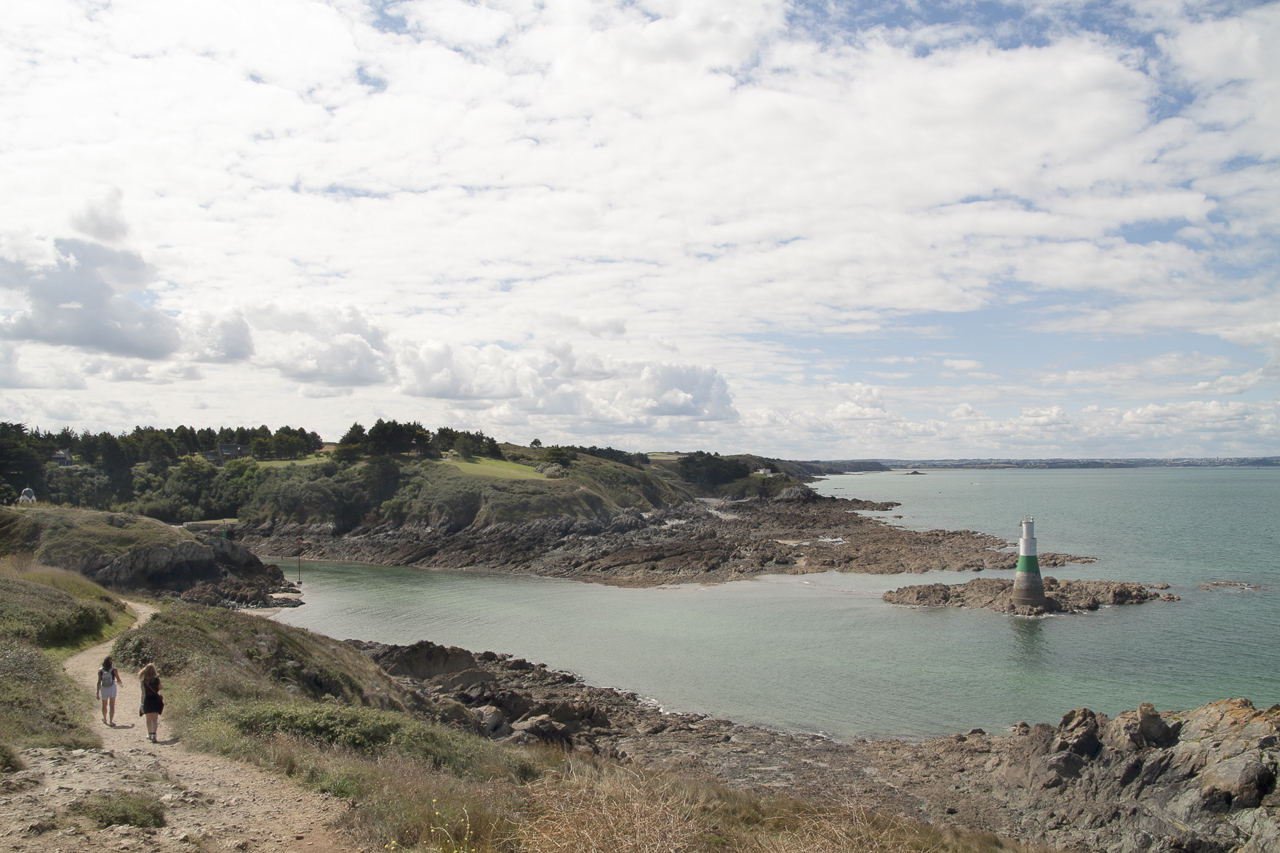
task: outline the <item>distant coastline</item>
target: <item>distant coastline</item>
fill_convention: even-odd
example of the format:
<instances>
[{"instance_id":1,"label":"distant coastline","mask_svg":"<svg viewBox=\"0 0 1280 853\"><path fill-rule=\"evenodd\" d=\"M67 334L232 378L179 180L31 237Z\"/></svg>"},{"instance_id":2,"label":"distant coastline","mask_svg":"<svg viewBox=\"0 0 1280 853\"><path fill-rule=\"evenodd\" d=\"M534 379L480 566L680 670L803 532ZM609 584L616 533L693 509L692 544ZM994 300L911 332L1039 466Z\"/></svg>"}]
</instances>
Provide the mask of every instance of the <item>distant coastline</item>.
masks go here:
<instances>
[{"instance_id":1,"label":"distant coastline","mask_svg":"<svg viewBox=\"0 0 1280 853\"><path fill-rule=\"evenodd\" d=\"M923 468L962 469L1075 469L1171 467L1175 468L1280 467L1280 456L1263 457L1236 457L1176 458L1164 459L1142 458L1069 459L1061 458L1031 459L878 459L870 460L881 464L891 470ZM842 464L837 461L824 464L837 465Z\"/></svg>"}]
</instances>

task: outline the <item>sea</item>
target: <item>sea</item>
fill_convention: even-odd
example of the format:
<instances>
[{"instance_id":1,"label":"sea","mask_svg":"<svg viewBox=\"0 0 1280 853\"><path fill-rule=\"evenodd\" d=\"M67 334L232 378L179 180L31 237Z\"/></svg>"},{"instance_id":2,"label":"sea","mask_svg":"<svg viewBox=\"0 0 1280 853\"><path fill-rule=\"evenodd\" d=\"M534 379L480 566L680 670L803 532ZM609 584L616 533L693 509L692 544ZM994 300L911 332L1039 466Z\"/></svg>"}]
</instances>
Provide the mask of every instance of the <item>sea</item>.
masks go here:
<instances>
[{"instance_id":1,"label":"sea","mask_svg":"<svg viewBox=\"0 0 1280 853\"><path fill-rule=\"evenodd\" d=\"M1094 557L1096 562L1043 571L1060 579L1091 578L1167 584L1180 601L1102 608L1094 613L1025 618L979 610L895 607L880 600L884 591L909 584L970 581L973 573L768 575L734 583L631 589L536 577L305 561L287 568L300 573L306 605L280 613L278 620L333 636L408 645L419 640L510 654L575 674L590 684L630 691L666 710L700 714L785 731L821 733L837 740L930 737L980 728L994 733L1020 721L1057 723L1069 710L1086 707L1111 716L1149 701L1159 710L1184 710L1223 698L1248 697L1259 709L1280 701L1280 468L1149 468L1122 469L930 469L919 475L898 471L832 476L812 485L826 495L900 503L894 510L867 514L912 529L972 529L1016 541L1023 516L1034 517L1039 550ZM988 571L987 576L1012 577L1012 571Z\"/></svg>"}]
</instances>

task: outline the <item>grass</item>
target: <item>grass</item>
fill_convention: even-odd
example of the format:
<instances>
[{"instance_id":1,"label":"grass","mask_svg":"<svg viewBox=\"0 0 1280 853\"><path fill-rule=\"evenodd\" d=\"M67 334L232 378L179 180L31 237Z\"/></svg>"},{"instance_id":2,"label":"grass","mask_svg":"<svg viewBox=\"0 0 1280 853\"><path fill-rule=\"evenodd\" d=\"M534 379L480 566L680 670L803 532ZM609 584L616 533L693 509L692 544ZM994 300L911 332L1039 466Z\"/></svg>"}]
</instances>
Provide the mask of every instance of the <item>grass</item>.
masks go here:
<instances>
[{"instance_id":1,"label":"grass","mask_svg":"<svg viewBox=\"0 0 1280 853\"><path fill-rule=\"evenodd\" d=\"M59 665L37 647L23 640L5 638L0 640L0 743L16 748L39 747L91 748L102 746L98 736L83 723L86 719L84 690L73 685Z\"/></svg>"},{"instance_id":2,"label":"grass","mask_svg":"<svg viewBox=\"0 0 1280 853\"><path fill-rule=\"evenodd\" d=\"M113 651L121 665L133 667L153 659L165 680L166 720L187 745L271 768L312 788L360 803L352 813L350 829L365 843L381 845L392 839L407 847L455 838L491 851L499 839L512 837L521 799L521 786L563 759L559 751L505 747L470 733L471 714L450 700L419 700L348 645L313 633L239 613L177 604L116 641Z\"/></svg>"},{"instance_id":3,"label":"grass","mask_svg":"<svg viewBox=\"0 0 1280 853\"><path fill-rule=\"evenodd\" d=\"M615 462L580 453L568 470L568 479L600 493L607 499L612 508L634 508L644 511L661 506L677 505L692 499L694 494L683 485L678 485L654 474L657 469L651 467L644 471Z\"/></svg>"},{"instance_id":4,"label":"grass","mask_svg":"<svg viewBox=\"0 0 1280 853\"><path fill-rule=\"evenodd\" d=\"M154 796L141 792L125 790L97 791L72 804L71 810L89 817L102 829L116 824L146 828L161 828L166 825L164 805Z\"/></svg>"},{"instance_id":5,"label":"grass","mask_svg":"<svg viewBox=\"0 0 1280 853\"><path fill-rule=\"evenodd\" d=\"M928 851L971 853L1023 849L989 834L942 831L900 818L888 818L854 807L816 805L788 797L769 797L728 789L712 783L576 758L531 786L527 820L520 826L521 849L536 853L576 853L580 851L609 851L613 853L711 853L716 850L743 853L910 853Z\"/></svg>"},{"instance_id":6,"label":"grass","mask_svg":"<svg viewBox=\"0 0 1280 853\"><path fill-rule=\"evenodd\" d=\"M175 678L191 683L189 693L205 705L302 698L401 711L418 703L417 699L352 647L330 638L268 620L219 609L199 607L176 602L115 641L112 652L119 665L139 668L147 662L155 663L166 683Z\"/></svg>"},{"instance_id":7,"label":"grass","mask_svg":"<svg viewBox=\"0 0 1280 853\"><path fill-rule=\"evenodd\" d=\"M260 467L271 468L287 467L291 465L306 466L318 464L326 461L330 458L330 454L325 451L321 451L300 458L287 460L254 460Z\"/></svg>"},{"instance_id":8,"label":"grass","mask_svg":"<svg viewBox=\"0 0 1280 853\"><path fill-rule=\"evenodd\" d=\"M19 771L25 769L25 765L14 748L6 743L0 743L0 773L10 773Z\"/></svg>"},{"instance_id":9,"label":"grass","mask_svg":"<svg viewBox=\"0 0 1280 853\"><path fill-rule=\"evenodd\" d=\"M120 599L78 574L37 564L29 554L0 557L0 745L24 747L61 747L80 748L100 746L99 736L83 724L83 698L58 664L68 656L123 632L134 620Z\"/></svg>"},{"instance_id":10,"label":"grass","mask_svg":"<svg viewBox=\"0 0 1280 853\"><path fill-rule=\"evenodd\" d=\"M134 619L123 601L77 573L38 564L28 554L0 556L0 637L28 642L40 648L55 661L60 661L84 649L110 639L128 628Z\"/></svg>"},{"instance_id":11,"label":"grass","mask_svg":"<svg viewBox=\"0 0 1280 853\"><path fill-rule=\"evenodd\" d=\"M470 526L504 522L518 522L547 517L596 517L607 512L608 502L599 493L567 480L547 480L523 465L486 460L489 464L471 465L480 469L506 470L502 466L535 474L533 478L520 478L470 475L461 469L470 463L420 462L406 468L400 489L393 498L382 504L380 511L386 519L395 523L423 523L454 531Z\"/></svg>"},{"instance_id":12,"label":"grass","mask_svg":"<svg viewBox=\"0 0 1280 853\"><path fill-rule=\"evenodd\" d=\"M475 457L469 463L458 459L445 460L445 464L451 465L465 474L476 476L516 480L545 480L544 476L531 467L513 462L479 457Z\"/></svg>"}]
</instances>

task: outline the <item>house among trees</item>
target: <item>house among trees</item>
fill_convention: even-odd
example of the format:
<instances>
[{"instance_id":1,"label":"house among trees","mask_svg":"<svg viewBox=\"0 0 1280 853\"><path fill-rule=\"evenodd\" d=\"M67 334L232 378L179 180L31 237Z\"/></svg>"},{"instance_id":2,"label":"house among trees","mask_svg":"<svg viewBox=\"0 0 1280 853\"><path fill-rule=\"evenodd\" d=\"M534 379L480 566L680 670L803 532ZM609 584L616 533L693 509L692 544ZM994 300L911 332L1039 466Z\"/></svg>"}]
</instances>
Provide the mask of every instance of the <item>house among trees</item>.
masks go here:
<instances>
[{"instance_id":1,"label":"house among trees","mask_svg":"<svg viewBox=\"0 0 1280 853\"><path fill-rule=\"evenodd\" d=\"M247 458L251 456L250 447L246 445L230 444L219 444L215 450L205 452L205 457L208 462L220 466L231 459Z\"/></svg>"},{"instance_id":2,"label":"house among trees","mask_svg":"<svg viewBox=\"0 0 1280 853\"><path fill-rule=\"evenodd\" d=\"M74 464L72 452L69 448L52 452L51 460L60 467L68 467Z\"/></svg>"}]
</instances>

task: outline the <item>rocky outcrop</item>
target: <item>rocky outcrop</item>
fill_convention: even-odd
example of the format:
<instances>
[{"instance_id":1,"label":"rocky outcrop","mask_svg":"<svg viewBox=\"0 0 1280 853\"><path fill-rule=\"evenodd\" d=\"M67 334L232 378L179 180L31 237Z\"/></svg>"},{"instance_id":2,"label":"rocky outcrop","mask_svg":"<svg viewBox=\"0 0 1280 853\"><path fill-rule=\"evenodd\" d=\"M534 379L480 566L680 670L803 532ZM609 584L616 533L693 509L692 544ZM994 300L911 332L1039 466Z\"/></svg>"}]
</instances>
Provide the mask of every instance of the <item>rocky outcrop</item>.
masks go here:
<instances>
[{"instance_id":1,"label":"rocky outcrop","mask_svg":"<svg viewBox=\"0 0 1280 853\"><path fill-rule=\"evenodd\" d=\"M209 606L245 607L295 606L300 602L291 598L278 598L272 593L297 592L296 587L288 583L278 566L264 563L244 545L217 538L135 548L95 569L91 568L82 573L105 587L123 590L144 590L160 593L176 593L184 600Z\"/></svg>"},{"instance_id":2,"label":"rocky outcrop","mask_svg":"<svg viewBox=\"0 0 1280 853\"><path fill-rule=\"evenodd\" d=\"M1045 577L1043 581L1048 607L1032 608L1015 605L1012 599L1013 580L999 578L978 578L963 584L933 584L902 587L882 594L883 600L892 604L915 606L946 606L989 609L999 612L1027 615L1041 615L1051 612L1083 612L1095 610L1104 605L1136 604L1151 601L1178 601L1179 596L1159 591L1168 588L1167 584L1150 586L1129 582L1090 580L1060 581L1052 577Z\"/></svg>"},{"instance_id":3,"label":"rocky outcrop","mask_svg":"<svg viewBox=\"0 0 1280 853\"><path fill-rule=\"evenodd\" d=\"M296 540L303 540L303 555L309 559L326 559L461 570L478 568L632 586L650 586L676 582L721 582L763 573L806 573L832 570L871 573L922 572L932 570L977 571L1014 568L1017 559L1006 540L970 531L909 531L858 513L889 510L896 505L823 497L806 488L795 488L772 500L688 504L644 514L628 509L608 518L554 517L516 524L503 523L452 531L445 528L414 525L362 527L340 535L332 526L265 525L236 527L235 538L261 554L294 555ZM1047 554L1040 559L1047 566L1089 559Z\"/></svg>"},{"instance_id":4,"label":"rocky outcrop","mask_svg":"<svg viewBox=\"0 0 1280 853\"><path fill-rule=\"evenodd\" d=\"M1009 802L1023 809L1033 836L1039 833L1056 844L1128 851L1194 850L1215 853L1240 850L1255 853L1280 850L1275 783L1280 756L1280 707L1259 711L1246 699L1229 699L1184 712L1161 714L1147 703L1112 720L1083 708L1068 713L1057 728L1042 725L1024 729L1011 747L989 761L987 768Z\"/></svg>"},{"instance_id":5,"label":"rocky outcrop","mask_svg":"<svg viewBox=\"0 0 1280 853\"><path fill-rule=\"evenodd\" d=\"M1083 708L1067 713L1057 726L1017 724L1007 736L990 736L980 730L914 743L899 741L836 742L814 735L780 733L691 714L666 713L634 693L584 685L575 676L510 656L421 643L405 647L350 641L433 706L450 705L466 715L456 722L495 739L516 743L546 743L748 788L787 792L821 801L856 802L872 810L973 829L1052 847L1127 853L1172 853L1176 851L1280 853L1276 780L1280 754L1280 705L1259 712L1245 699L1222 700L1191 711L1159 713L1149 703L1111 719Z\"/></svg>"}]
</instances>

